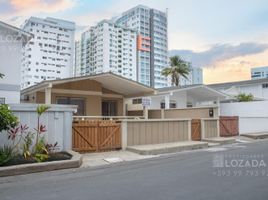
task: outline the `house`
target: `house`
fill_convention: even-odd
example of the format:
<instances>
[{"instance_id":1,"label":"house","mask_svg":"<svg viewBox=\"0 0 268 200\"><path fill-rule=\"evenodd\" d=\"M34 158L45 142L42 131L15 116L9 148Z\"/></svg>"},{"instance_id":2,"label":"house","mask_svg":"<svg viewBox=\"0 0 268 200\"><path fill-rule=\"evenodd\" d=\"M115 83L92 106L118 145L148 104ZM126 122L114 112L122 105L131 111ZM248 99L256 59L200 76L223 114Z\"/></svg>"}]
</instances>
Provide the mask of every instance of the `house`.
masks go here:
<instances>
[{"instance_id":1,"label":"house","mask_svg":"<svg viewBox=\"0 0 268 200\"><path fill-rule=\"evenodd\" d=\"M197 85L193 85L174 87L170 87L158 89L155 94L144 97L141 96L133 98L128 98L126 101L128 113L130 115L139 115L144 109L142 102L144 98L150 99L150 105L147 106L149 118L156 118L157 114L153 116L149 113L153 113L153 110L159 110L163 109L168 110L175 110L179 111L171 115L165 115L171 117L188 117L193 118L210 117L209 111L212 109L213 117L218 117L218 106L219 102L228 96L220 92L205 85L199 84ZM160 117L160 112L158 112L158 117ZM167 111L170 113L173 111Z\"/></svg>"},{"instance_id":2,"label":"house","mask_svg":"<svg viewBox=\"0 0 268 200\"><path fill-rule=\"evenodd\" d=\"M250 80L235 82L230 82L224 83L207 85L210 87L214 89L224 93L231 96L232 97L234 97L242 93L248 94L252 94L255 98L255 99L262 100L267 100L268 98L268 78L264 78L262 79Z\"/></svg>"},{"instance_id":3,"label":"house","mask_svg":"<svg viewBox=\"0 0 268 200\"><path fill-rule=\"evenodd\" d=\"M25 103L35 103L58 104L65 104L78 105L78 110L76 115L85 116L83 115L92 116L125 116L126 112L124 104L125 104L125 99L136 96L152 95L156 91L154 89L136 82L111 73L102 73L102 74L68 78L57 80L44 81L38 84L22 90L22 101Z\"/></svg>"},{"instance_id":4,"label":"house","mask_svg":"<svg viewBox=\"0 0 268 200\"><path fill-rule=\"evenodd\" d=\"M4 74L4 78L0 78L0 103L4 103L8 104L13 103L20 103L20 87L21 67L22 47L26 45L26 44L32 37L32 35L20 29L0 21L0 38L1 42L0 49L0 74Z\"/></svg>"}]
</instances>

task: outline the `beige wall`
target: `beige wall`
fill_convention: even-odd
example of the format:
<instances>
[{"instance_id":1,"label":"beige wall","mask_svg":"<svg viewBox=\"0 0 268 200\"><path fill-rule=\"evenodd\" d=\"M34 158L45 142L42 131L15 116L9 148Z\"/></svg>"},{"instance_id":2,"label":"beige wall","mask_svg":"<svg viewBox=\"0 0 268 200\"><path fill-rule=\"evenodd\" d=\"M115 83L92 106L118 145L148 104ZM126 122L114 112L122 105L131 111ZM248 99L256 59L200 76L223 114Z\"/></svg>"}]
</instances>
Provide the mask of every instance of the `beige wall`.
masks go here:
<instances>
[{"instance_id":1,"label":"beige wall","mask_svg":"<svg viewBox=\"0 0 268 200\"><path fill-rule=\"evenodd\" d=\"M218 137L219 135L218 130L219 132L218 121L217 119L212 119L210 120L202 120L203 126L202 124L203 128L203 138L209 138Z\"/></svg>"},{"instance_id":2,"label":"beige wall","mask_svg":"<svg viewBox=\"0 0 268 200\"><path fill-rule=\"evenodd\" d=\"M139 145L164 143L173 142L185 141L189 140L190 128L189 124L190 124L188 120L138 120L134 121L128 121L123 123L127 123L127 146Z\"/></svg>"},{"instance_id":3,"label":"beige wall","mask_svg":"<svg viewBox=\"0 0 268 200\"><path fill-rule=\"evenodd\" d=\"M148 110L148 118L151 119L161 119L161 110Z\"/></svg>"},{"instance_id":4,"label":"beige wall","mask_svg":"<svg viewBox=\"0 0 268 200\"><path fill-rule=\"evenodd\" d=\"M206 118L210 118L209 113L209 109L211 108L186 108L184 109L165 109L164 112L164 117L165 119L172 118L190 118L195 119ZM214 116L213 118L218 118L218 108L215 107L213 108Z\"/></svg>"},{"instance_id":5,"label":"beige wall","mask_svg":"<svg viewBox=\"0 0 268 200\"><path fill-rule=\"evenodd\" d=\"M92 80L80 80L82 81L77 81L60 84L54 85L53 84L53 88L56 89L67 89L74 90L91 91L100 92L102 91L102 87L100 83L96 81Z\"/></svg>"}]
</instances>

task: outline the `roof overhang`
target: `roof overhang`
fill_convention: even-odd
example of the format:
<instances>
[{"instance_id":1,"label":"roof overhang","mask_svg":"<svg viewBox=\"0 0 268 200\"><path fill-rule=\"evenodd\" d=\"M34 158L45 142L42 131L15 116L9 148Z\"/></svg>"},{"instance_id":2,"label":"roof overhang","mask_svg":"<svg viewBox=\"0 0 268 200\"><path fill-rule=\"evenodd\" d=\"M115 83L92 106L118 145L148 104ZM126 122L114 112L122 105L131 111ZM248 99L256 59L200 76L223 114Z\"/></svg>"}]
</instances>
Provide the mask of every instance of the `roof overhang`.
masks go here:
<instances>
[{"instance_id":1,"label":"roof overhang","mask_svg":"<svg viewBox=\"0 0 268 200\"><path fill-rule=\"evenodd\" d=\"M60 80L44 81L38 84L22 90L22 95L26 95L27 94L39 91L43 91L45 88L52 87L54 85L72 82L84 80L94 80L100 83L101 83L102 87L120 94L124 96L125 97L131 97L139 95L148 94L154 94L155 90L155 89L152 88L139 83L135 81L133 81L112 73L104 73L102 74L101 74L85 76L70 78L62 79Z\"/></svg>"},{"instance_id":2,"label":"roof overhang","mask_svg":"<svg viewBox=\"0 0 268 200\"><path fill-rule=\"evenodd\" d=\"M171 89L167 91L159 92L158 95L164 95L169 94L171 95L176 92L180 92L185 91L187 94L187 96L191 96L192 98L197 99L200 101L220 100L223 100L230 96L223 93L209 87L204 85L195 85L197 86L190 87Z\"/></svg>"}]
</instances>

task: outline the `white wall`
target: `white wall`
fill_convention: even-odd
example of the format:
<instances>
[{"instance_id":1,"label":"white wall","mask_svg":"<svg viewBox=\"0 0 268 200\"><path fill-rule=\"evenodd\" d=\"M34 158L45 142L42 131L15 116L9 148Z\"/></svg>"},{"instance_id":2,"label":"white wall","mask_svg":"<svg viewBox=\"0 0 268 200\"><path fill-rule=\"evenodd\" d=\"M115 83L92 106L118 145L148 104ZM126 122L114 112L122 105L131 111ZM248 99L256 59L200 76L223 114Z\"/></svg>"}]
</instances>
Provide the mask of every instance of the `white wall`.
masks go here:
<instances>
[{"instance_id":1,"label":"white wall","mask_svg":"<svg viewBox=\"0 0 268 200\"><path fill-rule=\"evenodd\" d=\"M0 73L1 73L5 75L3 79L0 79L0 98L5 98L5 103L19 103L20 101L20 75L21 59L22 45L22 41L17 41L17 37L15 32L5 28L1 27L0 28L0 38L1 42L0 47Z\"/></svg>"},{"instance_id":2,"label":"white wall","mask_svg":"<svg viewBox=\"0 0 268 200\"><path fill-rule=\"evenodd\" d=\"M268 101L256 101L252 102L247 102L225 103L221 103L220 106L220 115L223 116L239 116L239 130L240 134L252 133L267 132L268 132Z\"/></svg>"},{"instance_id":3,"label":"white wall","mask_svg":"<svg viewBox=\"0 0 268 200\"><path fill-rule=\"evenodd\" d=\"M64 105L51 105L51 108L45 113L41 117L41 123L46 126L47 132L44 134L47 139L48 143L53 143L57 142L61 150L70 150L72 147L72 118L73 114L76 110L76 106ZM10 107L14 114L18 116L21 124L26 124L29 126L29 130L33 130L37 125L37 116L36 112L37 104L11 104ZM7 134L3 133L0 133L0 147L10 142L7 138Z\"/></svg>"}]
</instances>

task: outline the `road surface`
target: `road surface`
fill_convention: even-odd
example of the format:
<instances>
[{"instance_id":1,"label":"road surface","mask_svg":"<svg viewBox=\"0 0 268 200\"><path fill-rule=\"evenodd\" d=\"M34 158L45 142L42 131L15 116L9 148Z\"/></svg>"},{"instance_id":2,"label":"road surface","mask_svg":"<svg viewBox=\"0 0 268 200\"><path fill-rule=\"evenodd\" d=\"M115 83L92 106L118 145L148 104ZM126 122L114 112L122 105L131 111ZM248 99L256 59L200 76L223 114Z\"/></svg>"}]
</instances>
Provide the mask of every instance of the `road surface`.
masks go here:
<instances>
[{"instance_id":1,"label":"road surface","mask_svg":"<svg viewBox=\"0 0 268 200\"><path fill-rule=\"evenodd\" d=\"M179 153L143 161L138 161L119 164L104 168L92 169L87 168L72 170L66 170L0 178L0 199L3 200L46 200L50 199L65 200L109 200L113 199L118 200L179 200L177 199L187 200L268 200L268 141L258 142L259 143L241 144L237 145L197 151Z\"/></svg>"}]
</instances>

